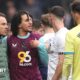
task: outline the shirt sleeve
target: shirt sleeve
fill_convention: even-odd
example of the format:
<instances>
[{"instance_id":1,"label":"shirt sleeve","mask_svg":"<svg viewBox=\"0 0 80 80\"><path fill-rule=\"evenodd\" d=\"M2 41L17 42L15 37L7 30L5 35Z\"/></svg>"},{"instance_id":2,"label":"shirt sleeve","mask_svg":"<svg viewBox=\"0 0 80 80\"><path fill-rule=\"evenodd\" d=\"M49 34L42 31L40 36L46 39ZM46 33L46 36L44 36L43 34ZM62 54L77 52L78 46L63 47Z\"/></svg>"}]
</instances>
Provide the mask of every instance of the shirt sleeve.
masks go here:
<instances>
[{"instance_id":1,"label":"shirt sleeve","mask_svg":"<svg viewBox=\"0 0 80 80\"><path fill-rule=\"evenodd\" d=\"M74 41L72 36L68 33L67 33L65 45L64 59L64 60L62 74L62 80L68 80L72 66L73 62L72 64L73 61L73 57L74 49L73 41Z\"/></svg>"},{"instance_id":2,"label":"shirt sleeve","mask_svg":"<svg viewBox=\"0 0 80 80\"><path fill-rule=\"evenodd\" d=\"M38 47L39 55L41 61L44 65L48 65L48 55L47 50L45 44L41 38L40 41L39 39L40 43Z\"/></svg>"}]
</instances>

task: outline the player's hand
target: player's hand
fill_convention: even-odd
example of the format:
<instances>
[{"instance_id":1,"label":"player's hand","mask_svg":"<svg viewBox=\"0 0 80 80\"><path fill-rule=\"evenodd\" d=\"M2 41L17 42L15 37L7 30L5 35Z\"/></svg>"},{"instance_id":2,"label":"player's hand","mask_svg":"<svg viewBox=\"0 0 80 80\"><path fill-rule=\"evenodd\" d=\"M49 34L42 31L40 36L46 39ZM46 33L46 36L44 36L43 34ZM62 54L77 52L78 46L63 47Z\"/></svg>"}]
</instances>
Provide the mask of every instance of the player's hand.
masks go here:
<instances>
[{"instance_id":1,"label":"player's hand","mask_svg":"<svg viewBox=\"0 0 80 80\"><path fill-rule=\"evenodd\" d=\"M40 43L39 40L34 39L36 40L31 40L30 43L31 47L36 48L37 48Z\"/></svg>"}]
</instances>

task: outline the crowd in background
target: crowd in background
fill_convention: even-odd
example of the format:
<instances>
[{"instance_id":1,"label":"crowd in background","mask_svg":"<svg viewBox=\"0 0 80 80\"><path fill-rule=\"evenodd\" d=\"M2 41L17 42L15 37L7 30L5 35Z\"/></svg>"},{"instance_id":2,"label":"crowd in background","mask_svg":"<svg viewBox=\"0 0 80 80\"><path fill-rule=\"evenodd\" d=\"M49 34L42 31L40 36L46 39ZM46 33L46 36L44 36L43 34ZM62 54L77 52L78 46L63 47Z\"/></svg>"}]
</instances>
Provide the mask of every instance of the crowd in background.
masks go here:
<instances>
[{"instance_id":1,"label":"crowd in background","mask_svg":"<svg viewBox=\"0 0 80 80\"><path fill-rule=\"evenodd\" d=\"M48 12L49 8L53 7L51 6L59 5L65 8L66 12L65 16L66 16L65 20L65 24L68 29L71 29L75 24L73 21L72 17L70 13L70 3L74 0L0 0L0 11L6 14L7 14L7 16L10 22L10 18L14 15L15 12L21 10L26 10L30 12L28 13L31 13L34 18L40 19L40 16L43 14Z\"/></svg>"}]
</instances>

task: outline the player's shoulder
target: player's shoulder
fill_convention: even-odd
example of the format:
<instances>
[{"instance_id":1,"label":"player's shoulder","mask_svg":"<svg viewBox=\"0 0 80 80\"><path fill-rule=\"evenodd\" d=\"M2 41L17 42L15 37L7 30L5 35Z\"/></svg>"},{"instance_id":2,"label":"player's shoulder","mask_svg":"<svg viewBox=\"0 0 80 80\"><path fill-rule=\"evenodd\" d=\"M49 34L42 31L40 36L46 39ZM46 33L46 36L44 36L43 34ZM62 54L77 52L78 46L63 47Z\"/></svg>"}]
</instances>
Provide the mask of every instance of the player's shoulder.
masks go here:
<instances>
[{"instance_id":1,"label":"player's shoulder","mask_svg":"<svg viewBox=\"0 0 80 80\"><path fill-rule=\"evenodd\" d=\"M78 25L74 27L70 30L69 31L70 35L72 32L72 34L78 32L80 32L80 25Z\"/></svg>"},{"instance_id":2,"label":"player's shoulder","mask_svg":"<svg viewBox=\"0 0 80 80\"><path fill-rule=\"evenodd\" d=\"M66 34L69 30L68 29L64 27L65 28L61 28L56 34L58 36L59 36L62 35L60 36L66 35Z\"/></svg>"},{"instance_id":3,"label":"player's shoulder","mask_svg":"<svg viewBox=\"0 0 80 80\"><path fill-rule=\"evenodd\" d=\"M35 33L31 33L30 36L31 37L38 39L42 37L42 35Z\"/></svg>"},{"instance_id":4,"label":"player's shoulder","mask_svg":"<svg viewBox=\"0 0 80 80\"><path fill-rule=\"evenodd\" d=\"M77 26L68 31L67 35L70 36L76 37L77 34L80 33L80 27Z\"/></svg>"},{"instance_id":5,"label":"player's shoulder","mask_svg":"<svg viewBox=\"0 0 80 80\"><path fill-rule=\"evenodd\" d=\"M2 42L6 42L7 38L7 36L6 36L2 38Z\"/></svg>"},{"instance_id":6,"label":"player's shoulder","mask_svg":"<svg viewBox=\"0 0 80 80\"><path fill-rule=\"evenodd\" d=\"M7 41L10 42L16 39L17 37L18 36L11 35L7 37Z\"/></svg>"}]
</instances>

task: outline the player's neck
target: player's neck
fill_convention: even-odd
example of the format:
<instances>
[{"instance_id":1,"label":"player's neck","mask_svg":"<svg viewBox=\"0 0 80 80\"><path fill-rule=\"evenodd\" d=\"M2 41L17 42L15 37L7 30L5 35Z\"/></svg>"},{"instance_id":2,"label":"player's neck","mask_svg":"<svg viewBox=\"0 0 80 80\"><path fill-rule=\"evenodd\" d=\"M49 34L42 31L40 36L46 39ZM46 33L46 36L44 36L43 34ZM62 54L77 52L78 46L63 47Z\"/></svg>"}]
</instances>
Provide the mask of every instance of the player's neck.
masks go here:
<instances>
[{"instance_id":1,"label":"player's neck","mask_svg":"<svg viewBox=\"0 0 80 80\"><path fill-rule=\"evenodd\" d=\"M27 32L19 32L18 36L19 35L21 36L25 36L29 33Z\"/></svg>"},{"instance_id":2,"label":"player's neck","mask_svg":"<svg viewBox=\"0 0 80 80\"><path fill-rule=\"evenodd\" d=\"M56 31L58 31L65 26L63 25L65 24L61 23L58 25L57 24Z\"/></svg>"}]
</instances>

